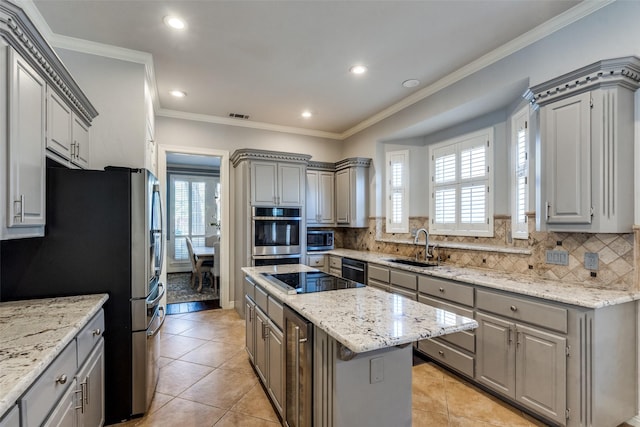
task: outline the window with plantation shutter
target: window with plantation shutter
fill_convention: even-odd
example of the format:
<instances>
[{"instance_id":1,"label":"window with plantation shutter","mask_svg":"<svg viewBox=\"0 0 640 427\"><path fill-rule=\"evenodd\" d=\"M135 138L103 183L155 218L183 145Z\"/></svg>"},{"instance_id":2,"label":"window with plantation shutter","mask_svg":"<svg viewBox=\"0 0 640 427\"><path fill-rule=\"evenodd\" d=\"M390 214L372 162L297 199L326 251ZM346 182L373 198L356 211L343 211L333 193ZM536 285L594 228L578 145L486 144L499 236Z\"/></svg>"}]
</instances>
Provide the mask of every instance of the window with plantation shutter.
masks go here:
<instances>
[{"instance_id":1,"label":"window with plantation shutter","mask_svg":"<svg viewBox=\"0 0 640 427\"><path fill-rule=\"evenodd\" d=\"M431 146L429 150L432 174L430 185L431 198L430 211L430 233L437 234L480 236L493 236L493 201L491 189L492 183L492 164L493 128L483 130Z\"/></svg>"},{"instance_id":2,"label":"window with plantation shutter","mask_svg":"<svg viewBox=\"0 0 640 427\"><path fill-rule=\"evenodd\" d=\"M387 200L386 209L387 217L386 232L391 233L408 233L408 195L409 175L408 166L409 150L402 150L400 151L387 152L386 156L387 166Z\"/></svg>"},{"instance_id":3,"label":"window with plantation shutter","mask_svg":"<svg viewBox=\"0 0 640 427\"><path fill-rule=\"evenodd\" d=\"M528 158L529 132L528 126L529 108L527 106L515 114L511 119L512 139L512 153L513 157L512 164L512 196L512 237L516 239L528 239L528 226L526 213L528 209L528 175L529 171Z\"/></svg>"}]
</instances>

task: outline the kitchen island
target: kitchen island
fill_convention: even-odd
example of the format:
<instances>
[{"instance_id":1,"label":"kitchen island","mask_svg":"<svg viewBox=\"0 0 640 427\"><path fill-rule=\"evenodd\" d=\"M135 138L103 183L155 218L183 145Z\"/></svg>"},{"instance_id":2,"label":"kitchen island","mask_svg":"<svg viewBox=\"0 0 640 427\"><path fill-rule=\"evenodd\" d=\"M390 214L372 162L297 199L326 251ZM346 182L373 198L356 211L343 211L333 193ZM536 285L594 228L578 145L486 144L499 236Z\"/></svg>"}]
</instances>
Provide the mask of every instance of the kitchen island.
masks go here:
<instances>
[{"instance_id":1,"label":"kitchen island","mask_svg":"<svg viewBox=\"0 0 640 427\"><path fill-rule=\"evenodd\" d=\"M249 267L242 268L248 279L245 283L247 330L247 347L250 357L274 404L284 418L296 425L306 416L313 418L314 425L327 426L357 425L380 426L411 426L411 412L412 342L477 328L475 320L370 287L366 287L290 295L266 274L313 273L318 271L303 265L287 266ZM283 317L283 311L291 310L312 323L312 343L303 351L312 352L313 356L306 355L313 365L313 373L302 369L300 363L293 364L288 356L286 368L284 353L300 346L291 343ZM308 407L304 405L305 391L309 392L313 386L313 401Z\"/></svg>"},{"instance_id":2,"label":"kitchen island","mask_svg":"<svg viewBox=\"0 0 640 427\"><path fill-rule=\"evenodd\" d=\"M99 349L104 326L100 323L102 307L108 299L108 294L91 295L7 302L0 303L0 420L5 423L5 418L15 416L20 410L21 425L26 425L25 417L29 415L32 423L39 424L42 420L36 421L36 415L47 416L52 407L44 405L46 399L36 401L42 406L34 410L39 414L32 414L26 404L17 405L27 394L30 398L42 388L53 401L74 383L74 379L78 366L93 348ZM60 364L52 374L67 372L62 369L70 363L68 375L64 379L58 378L54 391L48 390L49 384L42 383L41 379L46 376L49 367L59 362L66 362Z\"/></svg>"}]
</instances>

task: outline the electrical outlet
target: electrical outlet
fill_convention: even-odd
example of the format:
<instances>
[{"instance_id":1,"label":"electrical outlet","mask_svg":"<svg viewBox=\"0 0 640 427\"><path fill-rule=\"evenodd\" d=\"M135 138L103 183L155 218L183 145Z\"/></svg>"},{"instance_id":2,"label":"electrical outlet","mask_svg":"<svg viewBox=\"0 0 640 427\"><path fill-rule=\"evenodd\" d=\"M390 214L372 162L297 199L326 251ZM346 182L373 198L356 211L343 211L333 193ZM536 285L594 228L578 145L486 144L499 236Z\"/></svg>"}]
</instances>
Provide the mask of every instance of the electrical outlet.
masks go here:
<instances>
[{"instance_id":1,"label":"electrical outlet","mask_svg":"<svg viewBox=\"0 0 640 427\"><path fill-rule=\"evenodd\" d=\"M417 232L417 228L412 228L411 227L410 232L411 237L415 237Z\"/></svg>"},{"instance_id":2,"label":"electrical outlet","mask_svg":"<svg viewBox=\"0 0 640 427\"><path fill-rule=\"evenodd\" d=\"M584 254L584 265L585 269L592 270L598 270L599 268L599 257L597 253L590 253L588 252Z\"/></svg>"},{"instance_id":3,"label":"electrical outlet","mask_svg":"<svg viewBox=\"0 0 640 427\"><path fill-rule=\"evenodd\" d=\"M563 250L546 250L546 264L564 265L565 266L569 264L568 259L568 252Z\"/></svg>"},{"instance_id":4,"label":"electrical outlet","mask_svg":"<svg viewBox=\"0 0 640 427\"><path fill-rule=\"evenodd\" d=\"M376 358L370 359L370 383L372 384L382 382L384 378L384 357L378 357Z\"/></svg>"}]
</instances>

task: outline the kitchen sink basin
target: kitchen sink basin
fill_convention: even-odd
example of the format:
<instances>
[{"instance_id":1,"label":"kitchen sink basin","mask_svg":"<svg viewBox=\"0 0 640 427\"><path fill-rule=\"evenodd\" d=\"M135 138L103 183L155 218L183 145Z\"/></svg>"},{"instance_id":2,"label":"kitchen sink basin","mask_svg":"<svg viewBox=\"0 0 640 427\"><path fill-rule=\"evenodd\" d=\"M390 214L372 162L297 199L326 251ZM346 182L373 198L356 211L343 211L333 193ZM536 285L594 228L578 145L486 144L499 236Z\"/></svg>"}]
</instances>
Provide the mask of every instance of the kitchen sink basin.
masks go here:
<instances>
[{"instance_id":1,"label":"kitchen sink basin","mask_svg":"<svg viewBox=\"0 0 640 427\"><path fill-rule=\"evenodd\" d=\"M386 261L396 263L413 266L420 267L425 267L425 268L438 266L438 263L422 261L403 259L395 259L391 258L393 259L386 259Z\"/></svg>"}]
</instances>

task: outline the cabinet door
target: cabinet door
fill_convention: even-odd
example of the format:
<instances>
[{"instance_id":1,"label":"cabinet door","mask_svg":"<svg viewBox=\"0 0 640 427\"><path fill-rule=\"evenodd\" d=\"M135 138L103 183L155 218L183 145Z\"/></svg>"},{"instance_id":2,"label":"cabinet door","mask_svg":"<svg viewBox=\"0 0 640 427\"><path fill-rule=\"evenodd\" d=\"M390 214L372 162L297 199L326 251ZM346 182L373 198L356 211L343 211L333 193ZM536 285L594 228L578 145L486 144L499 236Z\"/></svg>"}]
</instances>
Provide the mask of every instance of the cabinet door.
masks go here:
<instances>
[{"instance_id":1,"label":"cabinet door","mask_svg":"<svg viewBox=\"0 0 640 427\"><path fill-rule=\"evenodd\" d=\"M319 206L320 201L319 198L319 182L320 176L318 171L307 171L306 176L306 224L314 224L318 223L320 219Z\"/></svg>"},{"instance_id":2,"label":"cabinet door","mask_svg":"<svg viewBox=\"0 0 640 427\"><path fill-rule=\"evenodd\" d=\"M335 220L334 197L335 177L334 173L328 172L321 172L319 177L318 192L318 206L319 222L323 224L333 224Z\"/></svg>"},{"instance_id":3,"label":"cabinet door","mask_svg":"<svg viewBox=\"0 0 640 427\"><path fill-rule=\"evenodd\" d=\"M304 183L305 173L305 169L302 165L296 164L279 163L278 166L278 187L277 204L283 206L300 206L304 205L304 194L305 188Z\"/></svg>"},{"instance_id":4,"label":"cabinet door","mask_svg":"<svg viewBox=\"0 0 640 427\"><path fill-rule=\"evenodd\" d=\"M79 427L76 405L77 395L77 382L75 379L71 385L62 397L58 403L53 409L51 414L47 420L42 425L42 427Z\"/></svg>"},{"instance_id":5,"label":"cabinet door","mask_svg":"<svg viewBox=\"0 0 640 427\"><path fill-rule=\"evenodd\" d=\"M591 94L587 92L548 105L542 108L541 115L541 134L544 139L543 146L546 153L544 157L546 164L546 181L547 224L564 224L568 223L583 224L591 223L591 101Z\"/></svg>"},{"instance_id":6,"label":"cabinet door","mask_svg":"<svg viewBox=\"0 0 640 427\"><path fill-rule=\"evenodd\" d=\"M560 423L565 423L566 397L566 338L548 333L534 328L524 326L517 324L516 332L516 400L520 403L545 416Z\"/></svg>"},{"instance_id":7,"label":"cabinet door","mask_svg":"<svg viewBox=\"0 0 640 427\"><path fill-rule=\"evenodd\" d=\"M8 49L9 55L9 77L8 110L9 118L8 159L9 163L8 176L7 227L45 226L45 139L46 85L43 79L12 49Z\"/></svg>"},{"instance_id":8,"label":"cabinet door","mask_svg":"<svg viewBox=\"0 0 640 427\"><path fill-rule=\"evenodd\" d=\"M54 92L52 88L48 87L47 108L47 122L46 127L47 131L46 148L60 155L66 159L71 158L71 140L72 114L71 110L61 98Z\"/></svg>"},{"instance_id":9,"label":"cabinet door","mask_svg":"<svg viewBox=\"0 0 640 427\"><path fill-rule=\"evenodd\" d=\"M81 427L89 427L100 426L104 424L104 342L102 338L100 342L96 347L77 377L79 382L77 386L80 392L78 397L81 401L77 403L80 408L79 421L78 425Z\"/></svg>"},{"instance_id":10,"label":"cabinet door","mask_svg":"<svg viewBox=\"0 0 640 427\"><path fill-rule=\"evenodd\" d=\"M255 319L255 303L247 296L245 296L245 331L246 349L248 354L251 361L255 363Z\"/></svg>"},{"instance_id":11,"label":"cabinet door","mask_svg":"<svg viewBox=\"0 0 640 427\"><path fill-rule=\"evenodd\" d=\"M279 413L283 415L284 389L284 362L283 333L272 322L269 325L268 350L268 357L269 373L268 390Z\"/></svg>"},{"instance_id":12,"label":"cabinet door","mask_svg":"<svg viewBox=\"0 0 640 427\"><path fill-rule=\"evenodd\" d=\"M515 361L512 323L477 312L476 319L479 325L476 331L477 342L476 363L476 380L492 389L510 397L515 398Z\"/></svg>"},{"instance_id":13,"label":"cabinet door","mask_svg":"<svg viewBox=\"0 0 640 427\"><path fill-rule=\"evenodd\" d=\"M254 363L259 376L264 384L267 384L267 355L268 347L267 349L268 335L268 318L257 306L255 309L255 337L256 341L254 357Z\"/></svg>"},{"instance_id":14,"label":"cabinet door","mask_svg":"<svg viewBox=\"0 0 640 427\"><path fill-rule=\"evenodd\" d=\"M348 168L335 173L335 190L336 212L336 222L339 224L348 224L350 220L350 176Z\"/></svg>"},{"instance_id":15,"label":"cabinet door","mask_svg":"<svg viewBox=\"0 0 640 427\"><path fill-rule=\"evenodd\" d=\"M251 201L252 205L272 206L276 203L277 179L277 164L274 162L252 162L251 167Z\"/></svg>"},{"instance_id":16,"label":"cabinet door","mask_svg":"<svg viewBox=\"0 0 640 427\"><path fill-rule=\"evenodd\" d=\"M89 168L89 154L90 150L89 129L79 118L74 116L72 133L73 137L73 151L72 162L77 165L83 168Z\"/></svg>"}]
</instances>

